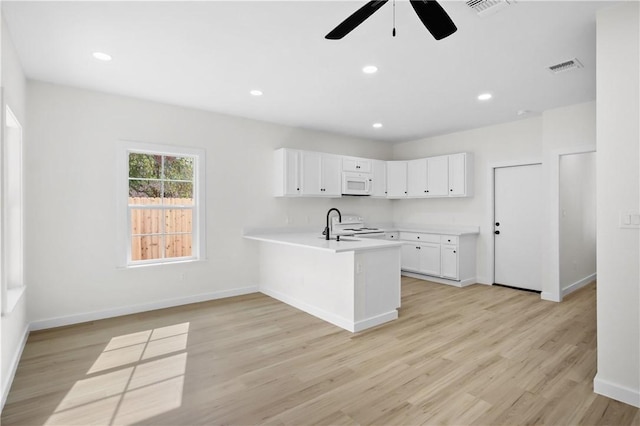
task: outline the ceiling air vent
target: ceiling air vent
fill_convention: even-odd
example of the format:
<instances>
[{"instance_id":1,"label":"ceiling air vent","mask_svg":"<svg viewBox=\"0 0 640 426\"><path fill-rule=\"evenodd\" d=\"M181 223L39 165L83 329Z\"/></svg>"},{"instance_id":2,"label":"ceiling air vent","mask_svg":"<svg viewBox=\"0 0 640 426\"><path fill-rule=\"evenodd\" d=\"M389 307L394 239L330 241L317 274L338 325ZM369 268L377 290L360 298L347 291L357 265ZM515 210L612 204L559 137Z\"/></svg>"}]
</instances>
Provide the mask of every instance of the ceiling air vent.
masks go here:
<instances>
[{"instance_id":1,"label":"ceiling air vent","mask_svg":"<svg viewBox=\"0 0 640 426\"><path fill-rule=\"evenodd\" d=\"M558 64L556 64L548 67L549 70L554 74L560 73L574 69L583 68L583 66L579 60L575 58L572 59Z\"/></svg>"},{"instance_id":2,"label":"ceiling air vent","mask_svg":"<svg viewBox=\"0 0 640 426\"><path fill-rule=\"evenodd\" d=\"M494 13L511 4L515 2L515 0L468 0L466 3L469 7L475 10L479 16L483 17Z\"/></svg>"}]
</instances>

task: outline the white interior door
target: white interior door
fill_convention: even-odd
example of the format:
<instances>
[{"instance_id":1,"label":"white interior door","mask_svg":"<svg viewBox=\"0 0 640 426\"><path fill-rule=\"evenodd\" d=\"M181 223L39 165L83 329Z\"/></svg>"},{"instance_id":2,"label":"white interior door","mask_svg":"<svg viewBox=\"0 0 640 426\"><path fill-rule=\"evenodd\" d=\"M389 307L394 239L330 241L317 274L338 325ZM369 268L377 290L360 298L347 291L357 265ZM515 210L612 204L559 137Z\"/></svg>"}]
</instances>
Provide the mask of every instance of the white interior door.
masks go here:
<instances>
[{"instance_id":1,"label":"white interior door","mask_svg":"<svg viewBox=\"0 0 640 426\"><path fill-rule=\"evenodd\" d=\"M542 220L541 209L542 203L541 164L532 165L498 168L494 169L494 203L494 242L495 252L494 263L495 283L521 288L542 291L541 274L541 246Z\"/></svg>"}]
</instances>

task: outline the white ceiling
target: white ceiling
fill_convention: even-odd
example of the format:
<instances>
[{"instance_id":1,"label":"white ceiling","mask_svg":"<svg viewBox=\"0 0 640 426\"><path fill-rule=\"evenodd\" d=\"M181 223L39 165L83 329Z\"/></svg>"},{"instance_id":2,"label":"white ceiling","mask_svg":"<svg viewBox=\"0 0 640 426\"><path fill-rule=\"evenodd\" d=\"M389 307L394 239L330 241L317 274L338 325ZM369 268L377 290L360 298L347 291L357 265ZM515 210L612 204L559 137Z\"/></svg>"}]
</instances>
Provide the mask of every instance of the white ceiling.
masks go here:
<instances>
[{"instance_id":1,"label":"white ceiling","mask_svg":"<svg viewBox=\"0 0 640 426\"><path fill-rule=\"evenodd\" d=\"M438 42L424 28L407 1L399 0L396 5L397 38L391 36L393 3L389 2L349 35L340 41L325 40L323 36L365 2L356 2L303 1L101 2L2 2L3 14L25 71L29 78L296 126L386 141L402 141L515 120L519 109L536 113L552 108L595 99L595 11L612 3L587 1L520 1L490 16L480 17L462 1L440 2L459 28L457 34ZM577 57L585 68L553 76L545 67ZM114 60L106 64L91 58L94 50L111 54ZM361 73L363 65L376 64L380 71L372 76ZM495 96L490 102L479 102L476 95L489 91ZM249 96L250 89L262 89L263 97ZM373 130L372 123L381 122L385 127Z\"/></svg>"}]
</instances>

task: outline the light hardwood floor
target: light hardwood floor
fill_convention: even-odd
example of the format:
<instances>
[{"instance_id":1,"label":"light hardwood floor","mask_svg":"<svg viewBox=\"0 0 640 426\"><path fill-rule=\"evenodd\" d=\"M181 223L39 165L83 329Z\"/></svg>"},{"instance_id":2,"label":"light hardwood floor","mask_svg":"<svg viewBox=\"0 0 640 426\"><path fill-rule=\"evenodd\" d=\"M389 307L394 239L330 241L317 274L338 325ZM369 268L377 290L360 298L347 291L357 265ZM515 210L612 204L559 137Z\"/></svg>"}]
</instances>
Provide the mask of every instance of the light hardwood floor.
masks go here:
<instances>
[{"instance_id":1,"label":"light hardwood floor","mask_svg":"<svg viewBox=\"0 0 640 426\"><path fill-rule=\"evenodd\" d=\"M640 424L639 409L592 393L592 381L596 371L595 284L585 287L558 304L542 300L535 294L504 288L476 285L461 289L403 277L400 319L354 335L263 295L256 294L162 310L39 332L31 333L1 418L3 425L82 424L297 424L374 424L379 425L428 424L485 425L546 424L560 425L585 424L621 425Z\"/></svg>"}]
</instances>

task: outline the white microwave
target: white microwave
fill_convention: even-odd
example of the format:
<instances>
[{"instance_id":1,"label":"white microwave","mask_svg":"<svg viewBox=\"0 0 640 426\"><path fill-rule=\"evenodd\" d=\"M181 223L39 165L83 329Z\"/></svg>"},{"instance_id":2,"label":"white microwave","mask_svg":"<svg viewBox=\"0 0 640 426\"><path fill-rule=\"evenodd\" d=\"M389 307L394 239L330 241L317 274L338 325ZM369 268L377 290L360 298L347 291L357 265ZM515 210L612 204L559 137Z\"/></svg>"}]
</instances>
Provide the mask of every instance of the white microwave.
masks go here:
<instances>
[{"instance_id":1,"label":"white microwave","mask_svg":"<svg viewBox=\"0 0 640 426\"><path fill-rule=\"evenodd\" d=\"M371 185L372 179L371 174L367 173L347 172L343 172L342 177L342 195L362 195L366 196L371 194Z\"/></svg>"}]
</instances>

